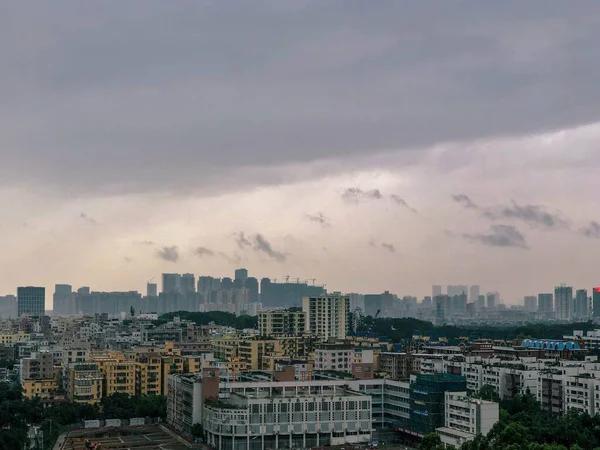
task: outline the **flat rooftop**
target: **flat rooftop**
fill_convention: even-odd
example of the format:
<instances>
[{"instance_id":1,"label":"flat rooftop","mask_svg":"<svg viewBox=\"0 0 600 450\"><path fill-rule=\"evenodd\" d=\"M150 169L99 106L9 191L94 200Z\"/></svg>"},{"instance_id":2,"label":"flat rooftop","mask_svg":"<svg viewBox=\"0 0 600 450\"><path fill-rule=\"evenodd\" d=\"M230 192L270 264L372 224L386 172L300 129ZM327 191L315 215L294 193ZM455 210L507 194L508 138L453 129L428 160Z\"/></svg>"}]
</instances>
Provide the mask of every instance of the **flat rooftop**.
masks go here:
<instances>
[{"instance_id":1,"label":"flat rooftop","mask_svg":"<svg viewBox=\"0 0 600 450\"><path fill-rule=\"evenodd\" d=\"M164 430L159 425L149 426L76 430L69 433L62 448L64 450L86 450L86 441L93 443L100 443L100 450L132 450L136 449L143 450L186 450L192 447L185 444Z\"/></svg>"}]
</instances>

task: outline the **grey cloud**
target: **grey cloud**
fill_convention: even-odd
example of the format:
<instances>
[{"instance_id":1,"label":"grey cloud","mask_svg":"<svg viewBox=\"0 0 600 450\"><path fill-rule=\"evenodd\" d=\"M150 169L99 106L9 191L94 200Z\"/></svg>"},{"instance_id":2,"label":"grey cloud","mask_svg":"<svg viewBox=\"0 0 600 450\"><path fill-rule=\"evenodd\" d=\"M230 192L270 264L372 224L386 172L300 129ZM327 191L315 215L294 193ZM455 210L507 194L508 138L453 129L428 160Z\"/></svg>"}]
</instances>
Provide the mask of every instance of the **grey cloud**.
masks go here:
<instances>
[{"instance_id":1,"label":"grey cloud","mask_svg":"<svg viewBox=\"0 0 600 450\"><path fill-rule=\"evenodd\" d=\"M240 263L242 258L236 253L233 254L233 256L231 256L223 252L219 252L218 255L224 259L225 259L231 263Z\"/></svg>"},{"instance_id":2,"label":"grey cloud","mask_svg":"<svg viewBox=\"0 0 600 450\"><path fill-rule=\"evenodd\" d=\"M157 244L153 241L149 240L143 240L141 241L132 241L132 243L136 245L147 246L153 246Z\"/></svg>"},{"instance_id":3,"label":"grey cloud","mask_svg":"<svg viewBox=\"0 0 600 450\"><path fill-rule=\"evenodd\" d=\"M193 251L194 255L201 257L208 256L214 256L215 252L205 247L200 246L200 247L195 248Z\"/></svg>"},{"instance_id":4,"label":"grey cloud","mask_svg":"<svg viewBox=\"0 0 600 450\"><path fill-rule=\"evenodd\" d=\"M344 189L341 195L344 200L351 202L357 202L361 200L365 200L369 199L378 200L384 197L378 189L367 190L363 190L357 187L352 187Z\"/></svg>"},{"instance_id":5,"label":"grey cloud","mask_svg":"<svg viewBox=\"0 0 600 450\"><path fill-rule=\"evenodd\" d=\"M234 234L236 238L236 242L239 248L242 249L253 246L252 245L252 244L245 236L244 232L240 232Z\"/></svg>"},{"instance_id":6,"label":"grey cloud","mask_svg":"<svg viewBox=\"0 0 600 450\"><path fill-rule=\"evenodd\" d=\"M385 243L381 243L381 247L386 250L392 253L395 253L396 251L395 246L392 244Z\"/></svg>"},{"instance_id":7,"label":"grey cloud","mask_svg":"<svg viewBox=\"0 0 600 450\"><path fill-rule=\"evenodd\" d=\"M155 254L159 258L165 261L170 262L177 262L179 259L179 251L177 246L166 246L157 250Z\"/></svg>"},{"instance_id":8,"label":"grey cloud","mask_svg":"<svg viewBox=\"0 0 600 450\"><path fill-rule=\"evenodd\" d=\"M260 234L256 234L254 237L254 250L264 253L271 258L277 260L275 261L283 262L287 259L284 253L274 250L270 242L266 240L264 236Z\"/></svg>"},{"instance_id":9,"label":"grey cloud","mask_svg":"<svg viewBox=\"0 0 600 450\"><path fill-rule=\"evenodd\" d=\"M305 216L307 220L317 223L325 227L330 226L330 221L326 218L322 212L319 212L315 214L306 214Z\"/></svg>"},{"instance_id":10,"label":"grey cloud","mask_svg":"<svg viewBox=\"0 0 600 450\"><path fill-rule=\"evenodd\" d=\"M6 2L0 15L0 53L3 57L4 90L0 107L0 133L3 152L0 183L51 188L80 194L213 189L254 182L274 182L250 172L235 177L223 176L237 169L299 163L369 155L388 149L419 148L442 142L534 133L594 122L600 118L597 48L600 32L596 2L544 0L465 1L459 9L451 2L441 2L434 8L421 0L371 2L287 2L259 1L197 2L133 1L126 6L119 0L96 2L42 0L38 2ZM97 24L110 23L111 33ZM88 170L91 157L95 160L93 170Z\"/></svg>"},{"instance_id":11,"label":"grey cloud","mask_svg":"<svg viewBox=\"0 0 600 450\"><path fill-rule=\"evenodd\" d=\"M417 213L417 210L412 207L402 198L398 195L396 194L392 194L391 197L394 202L398 204L415 213Z\"/></svg>"},{"instance_id":12,"label":"grey cloud","mask_svg":"<svg viewBox=\"0 0 600 450\"><path fill-rule=\"evenodd\" d=\"M468 209L478 209L478 205L471 200L470 197L464 194L458 194L456 195L452 195L453 200Z\"/></svg>"},{"instance_id":13,"label":"grey cloud","mask_svg":"<svg viewBox=\"0 0 600 450\"><path fill-rule=\"evenodd\" d=\"M490 233L472 234L463 234L463 237L468 240L474 242L478 242L488 246L499 247L512 247L524 249L528 249L525 237L520 231L513 226L509 225L502 225L493 225Z\"/></svg>"},{"instance_id":14,"label":"grey cloud","mask_svg":"<svg viewBox=\"0 0 600 450\"><path fill-rule=\"evenodd\" d=\"M89 223L94 225L98 223L97 221L83 212L80 213L80 218Z\"/></svg>"},{"instance_id":15,"label":"grey cloud","mask_svg":"<svg viewBox=\"0 0 600 450\"><path fill-rule=\"evenodd\" d=\"M595 221L591 221L587 226L580 229L580 233L585 236L589 238L598 239L600 239L600 223Z\"/></svg>"},{"instance_id":16,"label":"grey cloud","mask_svg":"<svg viewBox=\"0 0 600 450\"><path fill-rule=\"evenodd\" d=\"M548 212L543 206L537 205L520 205L513 201L512 205L508 206L503 206L492 208L487 208L484 213L485 216L493 220L515 219L523 221L531 225L539 226L550 229L568 228L568 221L561 216L559 212L553 213Z\"/></svg>"}]
</instances>

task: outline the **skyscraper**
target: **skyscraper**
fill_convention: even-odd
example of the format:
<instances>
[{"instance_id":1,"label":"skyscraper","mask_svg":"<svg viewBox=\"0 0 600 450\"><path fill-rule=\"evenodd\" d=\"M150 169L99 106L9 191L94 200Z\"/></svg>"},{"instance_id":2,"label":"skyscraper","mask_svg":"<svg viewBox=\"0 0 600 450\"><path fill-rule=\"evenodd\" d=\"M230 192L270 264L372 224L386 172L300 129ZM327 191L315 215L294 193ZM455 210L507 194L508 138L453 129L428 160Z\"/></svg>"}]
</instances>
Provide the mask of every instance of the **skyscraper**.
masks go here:
<instances>
[{"instance_id":1,"label":"skyscraper","mask_svg":"<svg viewBox=\"0 0 600 450\"><path fill-rule=\"evenodd\" d=\"M554 309L553 300L553 293L539 293L538 296L538 311L544 318L548 319L552 317Z\"/></svg>"},{"instance_id":2,"label":"skyscraper","mask_svg":"<svg viewBox=\"0 0 600 450\"><path fill-rule=\"evenodd\" d=\"M229 277L223 277L221 281L221 288L225 290L232 289L234 288L234 284L233 280Z\"/></svg>"},{"instance_id":3,"label":"skyscraper","mask_svg":"<svg viewBox=\"0 0 600 450\"><path fill-rule=\"evenodd\" d=\"M248 270L244 268L239 268L241 269L236 269L234 275L235 280L240 280L243 282L245 282L248 277Z\"/></svg>"},{"instance_id":4,"label":"skyscraper","mask_svg":"<svg viewBox=\"0 0 600 450\"><path fill-rule=\"evenodd\" d=\"M166 294L170 294L181 293L181 274L176 274L162 273L162 292Z\"/></svg>"},{"instance_id":5,"label":"skyscraper","mask_svg":"<svg viewBox=\"0 0 600 450\"><path fill-rule=\"evenodd\" d=\"M156 283L147 283L147 296L150 297L154 297L158 296L158 287Z\"/></svg>"},{"instance_id":6,"label":"skyscraper","mask_svg":"<svg viewBox=\"0 0 600 450\"><path fill-rule=\"evenodd\" d=\"M595 287L593 290L592 306L593 312L593 318L600 317L600 287Z\"/></svg>"},{"instance_id":7,"label":"skyscraper","mask_svg":"<svg viewBox=\"0 0 600 450\"><path fill-rule=\"evenodd\" d=\"M53 315L66 315L73 314L77 311L74 310L74 296L71 285L63 284L55 284L55 291L53 295Z\"/></svg>"},{"instance_id":8,"label":"skyscraper","mask_svg":"<svg viewBox=\"0 0 600 450\"><path fill-rule=\"evenodd\" d=\"M471 285L469 289L469 294L468 301L471 303L477 303L479 298L480 292L480 286L478 285Z\"/></svg>"},{"instance_id":9,"label":"skyscraper","mask_svg":"<svg viewBox=\"0 0 600 450\"><path fill-rule=\"evenodd\" d=\"M43 316L45 313L45 287L33 287L29 286L27 287L18 287L17 292L18 311L17 311L19 318L24 314L31 316Z\"/></svg>"},{"instance_id":10,"label":"skyscraper","mask_svg":"<svg viewBox=\"0 0 600 450\"><path fill-rule=\"evenodd\" d=\"M468 293L468 287L464 285L448 285L447 288L447 295L451 297L465 294L466 296Z\"/></svg>"},{"instance_id":11,"label":"skyscraper","mask_svg":"<svg viewBox=\"0 0 600 450\"><path fill-rule=\"evenodd\" d=\"M580 289L576 291L574 306L574 318L580 320L586 320L589 316L589 309L588 294L586 289Z\"/></svg>"},{"instance_id":12,"label":"skyscraper","mask_svg":"<svg viewBox=\"0 0 600 450\"><path fill-rule=\"evenodd\" d=\"M525 311L532 312L538 311L537 310L537 300L538 300L536 296L525 296L524 299L524 307Z\"/></svg>"},{"instance_id":13,"label":"skyscraper","mask_svg":"<svg viewBox=\"0 0 600 450\"><path fill-rule=\"evenodd\" d=\"M442 286L440 285L433 285L432 288L432 298L434 299L437 297L442 295Z\"/></svg>"},{"instance_id":14,"label":"skyscraper","mask_svg":"<svg viewBox=\"0 0 600 450\"><path fill-rule=\"evenodd\" d=\"M259 289L258 280L254 277L248 277L244 282L244 287L248 290L249 300L250 303L259 303Z\"/></svg>"},{"instance_id":15,"label":"skyscraper","mask_svg":"<svg viewBox=\"0 0 600 450\"><path fill-rule=\"evenodd\" d=\"M491 293L487 293L486 297L487 303L487 308L492 309L496 307L497 302L499 299L499 294L497 293L493 293L489 292Z\"/></svg>"},{"instance_id":16,"label":"skyscraper","mask_svg":"<svg viewBox=\"0 0 600 450\"><path fill-rule=\"evenodd\" d=\"M196 282L194 274L187 273L182 275L181 280L181 291L185 296L190 295L196 293Z\"/></svg>"},{"instance_id":17,"label":"skyscraper","mask_svg":"<svg viewBox=\"0 0 600 450\"><path fill-rule=\"evenodd\" d=\"M560 286L555 287L555 318L559 320L570 320L572 316L573 308L573 291L572 287L563 284Z\"/></svg>"}]
</instances>

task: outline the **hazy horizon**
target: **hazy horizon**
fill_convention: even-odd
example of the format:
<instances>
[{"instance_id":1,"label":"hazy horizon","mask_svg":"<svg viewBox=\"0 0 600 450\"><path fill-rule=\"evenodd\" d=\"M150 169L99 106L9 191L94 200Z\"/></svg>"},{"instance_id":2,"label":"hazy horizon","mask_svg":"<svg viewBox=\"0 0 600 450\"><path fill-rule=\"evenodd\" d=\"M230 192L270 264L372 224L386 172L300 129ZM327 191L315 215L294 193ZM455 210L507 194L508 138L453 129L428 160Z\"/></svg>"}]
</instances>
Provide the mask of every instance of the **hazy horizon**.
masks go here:
<instances>
[{"instance_id":1,"label":"hazy horizon","mask_svg":"<svg viewBox=\"0 0 600 450\"><path fill-rule=\"evenodd\" d=\"M34 3L14 2L4 5L0 17L0 55L3 61L0 113L0 190L1 214L0 295L16 293L17 285L45 286L50 306L54 284L64 283L104 291L145 290L146 281L166 271L230 277L242 265L255 277L316 279L330 290L365 293L389 292L420 297L431 294L431 284L480 284L482 292L497 291L508 305L520 302L524 296L551 291L562 282L589 291L600 282L595 253L600 251L600 176L600 64L597 57L600 15L597 2L523 1L439 3L382 1L376 4L354 1L163 2L46 0Z\"/></svg>"}]
</instances>

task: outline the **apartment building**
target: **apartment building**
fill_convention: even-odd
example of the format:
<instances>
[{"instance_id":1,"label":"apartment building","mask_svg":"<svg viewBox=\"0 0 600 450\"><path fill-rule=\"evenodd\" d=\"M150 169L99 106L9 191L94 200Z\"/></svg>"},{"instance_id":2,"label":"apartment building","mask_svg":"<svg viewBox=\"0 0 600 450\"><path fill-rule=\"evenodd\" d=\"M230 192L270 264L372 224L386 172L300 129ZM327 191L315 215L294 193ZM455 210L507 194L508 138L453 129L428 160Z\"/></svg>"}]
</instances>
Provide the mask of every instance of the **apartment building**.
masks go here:
<instances>
[{"instance_id":1,"label":"apartment building","mask_svg":"<svg viewBox=\"0 0 600 450\"><path fill-rule=\"evenodd\" d=\"M100 402L103 395L104 387L104 377L97 364L93 363L73 363L67 370L68 381L67 397L71 402L80 403L85 403L94 404Z\"/></svg>"},{"instance_id":2,"label":"apartment building","mask_svg":"<svg viewBox=\"0 0 600 450\"><path fill-rule=\"evenodd\" d=\"M54 358L52 353L45 351L47 352L35 352L29 357L21 359L20 363L21 367L20 375L22 380L46 380L55 378L54 367Z\"/></svg>"},{"instance_id":3,"label":"apartment building","mask_svg":"<svg viewBox=\"0 0 600 450\"><path fill-rule=\"evenodd\" d=\"M267 356L283 356L281 341L277 339L255 339L251 340L243 340L238 343L238 355L241 362L247 363L250 368L255 370L259 369L263 370L266 364L262 359Z\"/></svg>"},{"instance_id":4,"label":"apartment building","mask_svg":"<svg viewBox=\"0 0 600 450\"><path fill-rule=\"evenodd\" d=\"M440 436L442 441L445 445L453 445L458 448L464 443L474 439L479 434L486 436L499 420L499 407L498 403L477 399L471 398L467 396L466 392L445 392L444 417L445 426L435 429Z\"/></svg>"},{"instance_id":5,"label":"apartment building","mask_svg":"<svg viewBox=\"0 0 600 450\"><path fill-rule=\"evenodd\" d=\"M60 390L58 380L54 377L49 379L26 379L21 381L24 397L29 399L38 398L43 402L52 401L59 401L64 399L64 395Z\"/></svg>"},{"instance_id":6,"label":"apartment building","mask_svg":"<svg viewBox=\"0 0 600 450\"><path fill-rule=\"evenodd\" d=\"M337 388L329 392L322 392L316 395L293 392L248 392L244 394L233 393L226 399L219 401L207 401L204 406L203 423L209 445L219 448L256 449L304 448L362 443L368 442L371 438L372 429L371 416L371 397L350 390Z\"/></svg>"},{"instance_id":7,"label":"apartment building","mask_svg":"<svg viewBox=\"0 0 600 450\"><path fill-rule=\"evenodd\" d=\"M22 343L31 341L31 334L23 331L17 331L19 332L0 333L0 345L13 345L17 343Z\"/></svg>"},{"instance_id":8,"label":"apartment building","mask_svg":"<svg viewBox=\"0 0 600 450\"><path fill-rule=\"evenodd\" d=\"M304 333L306 328L306 313L302 311L277 310L263 311L258 314L258 328L260 336L268 337L282 335L296 335Z\"/></svg>"},{"instance_id":9,"label":"apartment building","mask_svg":"<svg viewBox=\"0 0 600 450\"><path fill-rule=\"evenodd\" d=\"M350 298L337 293L319 297L303 297L303 311L306 315L306 330L322 341L326 341L331 338L340 339L344 339L351 332L352 315L350 309Z\"/></svg>"},{"instance_id":10,"label":"apartment building","mask_svg":"<svg viewBox=\"0 0 600 450\"><path fill-rule=\"evenodd\" d=\"M342 344L318 344L315 351L314 371L331 371L350 372L354 361L354 350L351 346Z\"/></svg>"},{"instance_id":11,"label":"apartment building","mask_svg":"<svg viewBox=\"0 0 600 450\"><path fill-rule=\"evenodd\" d=\"M411 354L390 352L382 352L379 356L379 371L386 373L392 380L408 380L411 373L413 373L413 363L414 359Z\"/></svg>"}]
</instances>

